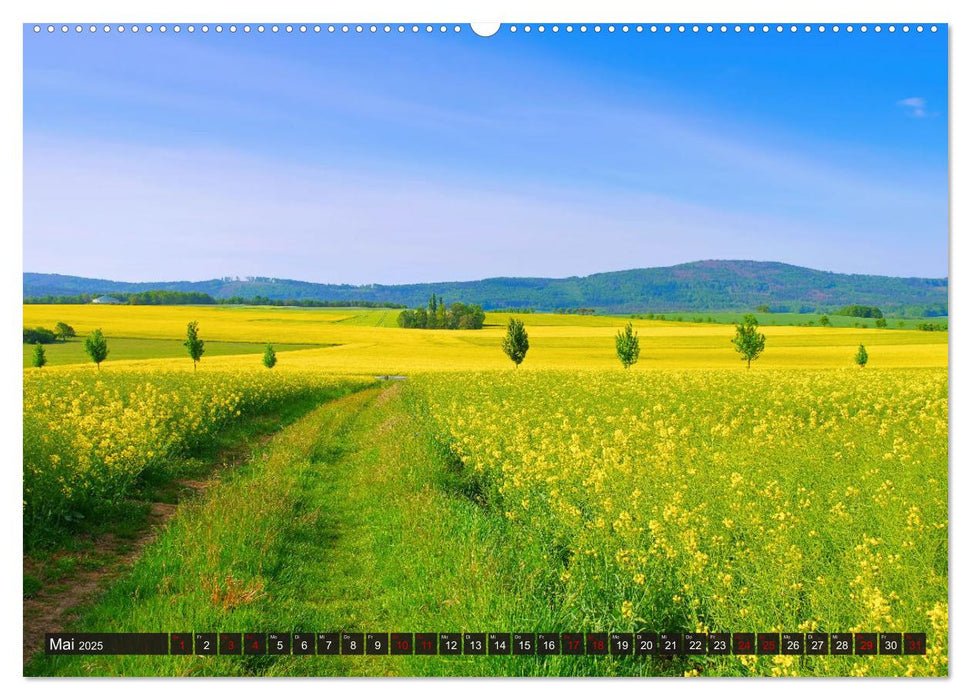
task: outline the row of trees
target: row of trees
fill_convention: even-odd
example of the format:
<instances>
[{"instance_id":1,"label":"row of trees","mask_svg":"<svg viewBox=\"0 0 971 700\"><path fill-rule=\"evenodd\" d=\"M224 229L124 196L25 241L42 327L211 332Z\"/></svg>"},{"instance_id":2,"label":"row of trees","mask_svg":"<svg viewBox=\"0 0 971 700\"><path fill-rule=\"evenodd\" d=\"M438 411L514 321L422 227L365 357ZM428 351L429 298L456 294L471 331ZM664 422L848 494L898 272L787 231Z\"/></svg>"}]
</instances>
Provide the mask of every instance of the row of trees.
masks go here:
<instances>
[{"instance_id":1,"label":"row of trees","mask_svg":"<svg viewBox=\"0 0 971 700\"><path fill-rule=\"evenodd\" d=\"M578 308L560 308L554 309L554 313L577 315L594 315L597 311L593 308L588 308L580 307Z\"/></svg>"},{"instance_id":2,"label":"row of trees","mask_svg":"<svg viewBox=\"0 0 971 700\"><path fill-rule=\"evenodd\" d=\"M748 314L741 323L736 324L736 332L731 341L742 360L747 363L747 368L761 355L765 347L765 335L758 331L758 321L754 315ZM514 363L517 368L523 361L529 349L528 334L522 321L510 317L501 346L504 352ZM615 339L616 354L624 368L628 369L638 361L640 352L639 338L630 321L623 330L617 332ZM199 325L197 321L187 323L186 338L183 344L192 360L194 372L205 353L205 342L199 335ZM106 339L101 329L95 329L85 340L84 349L100 371L100 364L107 358L109 351ZM32 365L39 368L48 364L42 342L36 341L34 345ZM264 366L271 369L278 363L273 345L267 343L263 357ZM854 361L862 368L868 363L868 353L861 343ZM62 333L69 328L72 338L75 332L65 324L58 323L57 329ZM25 343L28 332L25 328Z\"/></svg>"},{"instance_id":3,"label":"row of trees","mask_svg":"<svg viewBox=\"0 0 971 700\"><path fill-rule=\"evenodd\" d=\"M198 362L200 362L205 351L205 342L199 337L199 328L197 320L187 323L186 340L182 343L186 348L189 355L193 362L193 369L196 370ZM277 359L275 350L271 344L266 344L264 352L262 362L266 368L271 369L277 365Z\"/></svg>"},{"instance_id":4,"label":"row of trees","mask_svg":"<svg viewBox=\"0 0 971 700\"><path fill-rule=\"evenodd\" d=\"M631 314L629 318L645 320L669 320L679 322L707 323L712 324L721 322L711 315L704 317L700 316L686 317L682 315L668 315L661 313L648 312L641 314ZM819 326L832 327L832 322L828 314L822 314L818 320ZM879 328L888 328L887 318L875 317L874 327ZM816 326L817 320L811 319L797 325L807 327ZM775 313L766 311L767 307L761 306L755 309L760 313ZM869 327L866 323L856 322L853 327L864 328ZM898 327L903 328L905 325L903 321L898 321ZM917 325L918 329L923 325L935 325L921 323ZM737 321L733 320L728 323L737 324ZM846 315L836 313L832 315ZM789 321L784 325L790 325Z\"/></svg>"},{"instance_id":5,"label":"row of trees","mask_svg":"<svg viewBox=\"0 0 971 700\"><path fill-rule=\"evenodd\" d=\"M253 297L236 296L218 299L214 302L221 305L283 306L288 306L314 308L352 307L357 308L382 308L401 309L406 308L405 304L386 302L355 300L326 300L304 299L273 299L258 295Z\"/></svg>"},{"instance_id":6,"label":"row of trees","mask_svg":"<svg viewBox=\"0 0 971 700\"><path fill-rule=\"evenodd\" d=\"M742 361L746 361L747 369L761 355L765 347L765 335L758 330L758 321L754 315L749 314L745 316L742 322L736 324L736 332L731 340ZM517 368L523 361L529 348L528 334L522 321L510 317L507 327L506 334L502 342L502 348L505 353L515 364ZM628 369L638 361L640 352L639 338L630 321L623 330L617 332L615 339L615 347L617 356L624 368ZM868 356L865 348L861 343L854 360L861 368L867 364Z\"/></svg>"},{"instance_id":7,"label":"row of trees","mask_svg":"<svg viewBox=\"0 0 971 700\"><path fill-rule=\"evenodd\" d=\"M154 290L128 294L128 303L134 305L190 305L211 304L215 303L215 299L207 293L195 292L187 292L160 290Z\"/></svg>"},{"instance_id":8,"label":"row of trees","mask_svg":"<svg viewBox=\"0 0 971 700\"><path fill-rule=\"evenodd\" d=\"M398 326L404 328L441 329L457 330L480 329L484 326L485 313L481 306L474 304L469 305L459 302L454 302L450 305L446 305L445 301L434 294L429 299L427 308L407 309L401 312L397 319Z\"/></svg>"},{"instance_id":9,"label":"row of trees","mask_svg":"<svg viewBox=\"0 0 971 700\"><path fill-rule=\"evenodd\" d=\"M216 298L207 293L159 290L130 293L113 293L102 295L87 293L65 296L56 296L24 297L23 304L86 304L101 296L106 296L131 305L242 305L265 306L287 306L321 308L341 307L370 308L405 308L405 304L375 301L295 299L273 299L259 295L252 297L235 296L226 298Z\"/></svg>"},{"instance_id":10,"label":"row of trees","mask_svg":"<svg viewBox=\"0 0 971 700\"><path fill-rule=\"evenodd\" d=\"M85 340L84 347L87 354L96 364L100 371L100 365L108 356L108 349L107 342L101 330L97 329L90 334ZM38 368L44 367L47 363L46 351L42 342L37 341L33 343L32 366ZM74 337L73 328L70 337Z\"/></svg>"},{"instance_id":11,"label":"row of trees","mask_svg":"<svg viewBox=\"0 0 971 700\"><path fill-rule=\"evenodd\" d=\"M882 317L876 317L874 326L879 329L884 329L888 327L887 319ZM824 314L819 319L819 326L829 327L832 326L829 316ZM868 328L867 323L854 322L854 327ZM801 325L811 326L814 325L812 320L811 320ZM898 326L902 328L904 325L904 321L898 321ZM837 316L841 314L833 314Z\"/></svg>"},{"instance_id":12,"label":"row of trees","mask_svg":"<svg viewBox=\"0 0 971 700\"><path fill-rule=\"evenodd\" d=\"M104 335L102 329L97 329L85 338L84 347L86 353L100 370L100 364L107 359L109 352L107 340ZM187 324L186 338L183 344L193 362L193 368L196 369L205 352L205 342L199 335L199 325L197 321L193 321ZM39 368L44 367L47 363L46 352L40 342L34 344L32 359L32 366ZM271 369L278 363L275 351L271 344L266 344L262 360L265 367ZM73 328L71 332L73 338Z\"/></svg>"},{"instance_id":13,"label":"row of trees","mask_svg":"<svg viewBox=\"0 0 971 700\"><path fill-rule=\"evenodd\" d=\"M144 292L99 294L85 293L74 295L51 295L36 297L27 297L23 299L23 304L85 304L90 303L95 299L105 296L116 300L120 302L135 305L185 305L216 304L217 300L207 293L163 290L149 290Z\"/></svg>"}]
</instances>

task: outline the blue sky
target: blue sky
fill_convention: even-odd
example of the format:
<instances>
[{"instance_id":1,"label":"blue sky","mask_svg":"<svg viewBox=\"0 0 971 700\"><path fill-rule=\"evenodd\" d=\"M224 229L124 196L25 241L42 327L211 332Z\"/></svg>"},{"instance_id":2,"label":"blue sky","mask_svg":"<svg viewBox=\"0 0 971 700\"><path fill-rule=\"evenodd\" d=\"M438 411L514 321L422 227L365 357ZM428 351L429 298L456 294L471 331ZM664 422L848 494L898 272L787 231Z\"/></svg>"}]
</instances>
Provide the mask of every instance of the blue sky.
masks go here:
<instances>
[{"instance_id":1,"label":"blue sky","mask_svg":"<svg viewBox=\"0 0 971 700\"><path fill-rule=\"evenodd\" d=\"M36 34L24 27L24 270L138 281L258 275L340 283L392 283L508 276L567 276L715 258L774 260L841 272L940 277L947 275L947 32L693 34L521 32L479 37L469 31L427 34L141 33Z\"/></svg>"}]
</instances>

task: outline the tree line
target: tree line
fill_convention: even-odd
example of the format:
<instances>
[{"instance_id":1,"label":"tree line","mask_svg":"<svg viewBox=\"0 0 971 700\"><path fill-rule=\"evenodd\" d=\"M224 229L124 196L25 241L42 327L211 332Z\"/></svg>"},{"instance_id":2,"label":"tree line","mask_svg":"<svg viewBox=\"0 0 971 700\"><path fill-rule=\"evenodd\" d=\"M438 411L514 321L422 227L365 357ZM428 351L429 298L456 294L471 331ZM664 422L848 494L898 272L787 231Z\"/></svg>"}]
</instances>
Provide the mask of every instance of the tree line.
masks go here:
<instances>
[{"instance_id":1,"label":"tree line","mask_svg":"<svg viewBox=\"0 0 971 700\"><path fill-rule=\"evenodd\" d=\"M736 323L736 332L731 342L748 368L760 357L765 348L766 338L758 329L759 324L755 315L747 314L740 323ZM76 336L74 329L66 323L58 322L53 331L44 328L24 329L24 343L33 344L32 366L39 368L48 364L43 344ZM406 310L401 314L422 312L426 319L431 318L449 325L457 317L459 325L470 316L462 314L471 308L480 324L484 317L481 307L456 302L449 306L433 294L428 309ZM500 347L517 368L525 359L530 346L524 322L511 316ZM616 354L625 370L638 362L640 353L639 337L629 320L624 329L617 332L615 339ZM84 349L98 369L109 353L107 341L101 329L97 329L85 338ZM195 369L205 353L205 343L200 336L198 321L187 323L185 346ZM273 345L267 343L262 360L264 366L271 370L278 362ZM862 368L868 363L868 353L861 343L853 360ZM430 327L446 328L463 326L437 325Z\"/></svg>"},{"instance_id":2,"label":"tree line","mask_svg":"<svg viewBox=\"0 0 971 700\"><path fill-rule=\"evenodd\" d=\"M252 297L235 296L223 298L216 298L205 292L186 292L163 290L152 290L143 292L98 294L85 293L67 296L54 296L24 297L23 304L87 304L103 296L131 305L236 305L259 306L289 306L315 308L349 307L360 308L406 308L404 304L356 300L274 299L259 295Z\"/></svg>"},{"instance_id":3,"label":"tree line","mask_svg":"<svg viewBox=\"0 0 971 700\"><path fill-rule=\"evenodd\" d=\"M746 367L750 369L752 362L758 359L764 351L766 342L765 335L758 330L759 322L753 314L747 314L740 323L735 324L736 330L731 342L742 361L746 362ZM523 361L530 347L527 332L522 321L515 318L509 318L506 333L501 343L502 350L514 363L517 368ZM638 334L629 321L623 330L618 331L615 337L615 346L616 354L624 369L628 369L638 361L640 353L640 344ZM868 361L868 354L863 344L860 344L853 361L860 367L864 367Z\"/></svg>"},{"instance_id":4,"label":"tree line","mask_svg":"<svg viewBox=\"0 0 971 700\"><path fill-rule=\"evenodd\" d=\"M100 364L106 360L109 354L108 342L101 328L94 330L85 338L84 345L85 352L100 371ZM195 371L205 352L205 341L199 336L199 325L197 321L187 323L186 337L183 343L192 362ZM46 353L41 342L35 340L32 358L32 366L39 368L44 367L47 363ZM261 363L270 370L277 365L277 356L272 344L266 344ZM66 324L58 323L57 328L60 333L65 333L64 338L75 336L73 329ZM25 343L27 334L29 329L25 329ZM41 331L45 329L35 329Z\"/></svg>"},{"instance_id":5,"label":"tree line","mask_svg":"<svg viewBox=\"0 0 971 700\"><path fill-rule=\"evenodd\" d=\"M554 313L572 315L596 315L596 309L592 308L579 307L577 308L557 308L553 310Z\"/></svg>"},{"instance_id":6,"label":"tree line","mask_svg":"<svg viewBox=\"0 0 971 700\"><path fill-rule=\"evenodd\" d=\"M361 300L350 300L346 301L336 300L292 299L273 299L258 295L253 297L236 296L217 299L215 303L222 305L273 306L288 306L312 308L332 308L337 307L350 308L381 308L400 309L407 308L405 304L386 302L381 302Z\"/></svg>"},{"instance_id":7,"label":"tree line","mask_svg":"<svg viewBox=\"0 0 971 700\"><path fill-rule=\"evenodd\" d=\"M207 293L197 292L186 292L162 290L142 291L144 292L97 294L87 293L65 296L57 296L51 295L36 297L25 297L23 304L87 304L98 298L107 297L123 303L134 305L214 305L218 301Z\"/></svg>"}]
</instances>

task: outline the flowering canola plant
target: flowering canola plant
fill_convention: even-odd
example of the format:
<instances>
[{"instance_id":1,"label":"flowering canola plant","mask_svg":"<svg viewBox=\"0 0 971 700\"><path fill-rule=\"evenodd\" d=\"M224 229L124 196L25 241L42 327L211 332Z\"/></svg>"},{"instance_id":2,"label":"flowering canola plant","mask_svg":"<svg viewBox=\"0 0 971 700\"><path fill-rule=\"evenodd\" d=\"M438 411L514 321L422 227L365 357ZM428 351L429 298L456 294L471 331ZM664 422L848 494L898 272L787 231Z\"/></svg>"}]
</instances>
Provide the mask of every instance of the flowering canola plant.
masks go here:
<instances>
[{"instance_id":1,"label":"flowering canola plant","mask_svg":"<svg viewBox=\"0 0 971 700\"><path fill-rule=\"evenodd\" d=\"M754 371L658 371L637 373L617 371L440 373L411 379L414 404L478 498L510 521L524 569L543 579L542 594L565 627L589 630L800 632L927 632L927 656L815 657L763 656L697 657L687 674L731 675L947 675L947 531L948 401L946 369Z\"/></svg>"},{"instance_id":2,"label":"flowering canola plant","mask_svg":"<svg viewBox=\"0 0 971 700\"><path fill-rule=\"evenodd\" d=\"M36 524L66 518L99 503L123 498L146 471L168 469L175 458L212 441L219 431L244 416L273 410L284 402L329 391L347 390L364 385L368 380L294 372L271 372L257 368L189 373L184 371L133 369L96 373L89 368L57 371L25 371L23 397L24 443L24 530Z\"/></svg>"}]
</instances>

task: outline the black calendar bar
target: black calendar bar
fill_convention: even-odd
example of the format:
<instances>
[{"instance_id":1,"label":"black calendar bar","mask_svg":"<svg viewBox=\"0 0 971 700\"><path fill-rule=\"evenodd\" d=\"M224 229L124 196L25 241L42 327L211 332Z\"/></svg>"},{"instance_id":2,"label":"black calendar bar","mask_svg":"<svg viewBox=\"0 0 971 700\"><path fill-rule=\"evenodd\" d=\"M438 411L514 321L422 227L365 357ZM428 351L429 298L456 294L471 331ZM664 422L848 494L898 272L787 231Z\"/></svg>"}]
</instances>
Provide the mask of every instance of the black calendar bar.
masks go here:
<instances>
[{"instance_id":1,"label":"black calendar bar","mask_svg":"<svg viewBox=\"0 0 971 700\"><path fill-rule=\"evenodd\" d=\"M507 632L474 633L316 632L50 633L45 636L45 652L50 655L207 655L234 656L261 655L290 656L357 655L371 656L414 655L531 656L537 658L554 655L624 656L643 659L649 656L756 655L923 655L927 653L926 633L875 632L871 633L750 633L746 632L696 633L638 631L605 633Z\"/></svg>"},{"instance_id":2,"label":"black calendar bar","mask_svg":"<svg viewBox=\"0 0 971 700\"><path fill-rule=\"evenodd\" d=\"M50 655L169 655L169 634L165 633L47 633L45 637L45 652Z\"/></svg>"}]
</instances>

